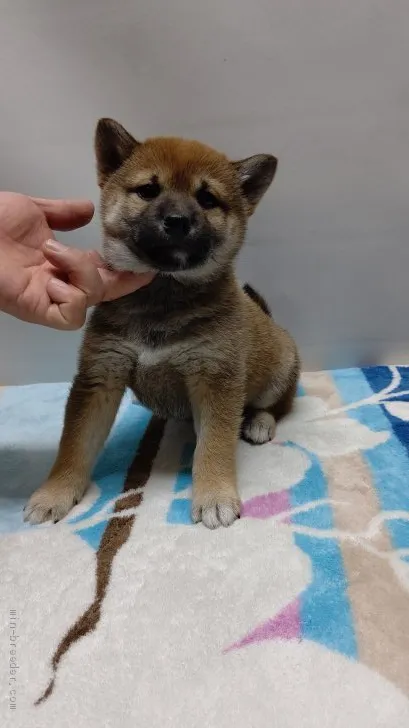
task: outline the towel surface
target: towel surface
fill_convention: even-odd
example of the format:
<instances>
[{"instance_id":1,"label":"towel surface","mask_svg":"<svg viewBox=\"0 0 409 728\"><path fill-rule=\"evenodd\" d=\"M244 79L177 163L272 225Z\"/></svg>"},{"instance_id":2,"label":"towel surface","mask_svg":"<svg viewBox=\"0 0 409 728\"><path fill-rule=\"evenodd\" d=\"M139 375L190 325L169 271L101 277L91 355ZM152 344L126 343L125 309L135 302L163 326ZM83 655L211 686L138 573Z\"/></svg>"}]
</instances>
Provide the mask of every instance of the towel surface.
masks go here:
<instances>
[{"instance_id":1,"label":"towel surface","mask_svg":"<svg viewBox=\"0 0 409 728\"><path fill-rule=\"evenodd\" d=\"M83 501L60 524L32 527L22 523L22 507L32 491L42 483L56 454L68 384L2 388L0 392L0 586L1 725L28 728L108 728L167 728L402 728L409 724L409 373L406 367L376 367L304 374L293 413L279 424L275 441L257 448L240 441L237 456L243 517L230 528L213 531L190 524L191 472L194 436L187 423L161 422L126 395L109 439L95 469L92 484Z\"/></svg>"}]
</instances>

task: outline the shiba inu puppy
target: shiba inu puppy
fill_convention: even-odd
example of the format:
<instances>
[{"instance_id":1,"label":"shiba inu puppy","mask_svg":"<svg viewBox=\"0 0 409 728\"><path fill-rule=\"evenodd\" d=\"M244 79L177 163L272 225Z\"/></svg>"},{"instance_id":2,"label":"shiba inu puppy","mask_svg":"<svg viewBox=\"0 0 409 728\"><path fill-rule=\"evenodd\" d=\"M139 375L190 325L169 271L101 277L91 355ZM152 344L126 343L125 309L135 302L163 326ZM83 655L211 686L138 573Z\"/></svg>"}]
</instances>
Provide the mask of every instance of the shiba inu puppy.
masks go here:
<instances>
[{"instance_id":1,"label":"shiba inu puppy","mask_svg":"<svg viewBox=\"0 0 409 728\"><path fill-rule=\"evenodd\" d=\"M139 401L163 418L193 418L197 439L193 468L193 494L192 519L210 528L231 525L241 512L236 483L235 451L239 436L254 444L264 444L274 437L276 421L290 410L296 390L300 365L296 345L288 333L274 322L263 299L248 286L240 288L233 270L234 259L243 243L248 219L273 179L278 161L271 155L261 154L234 162L199 142L175 138L151 138L141 144L114 120L102 119L97 125L95 141L105 259L113 269L156 273L152 283L121 299L97 306L87 327L65 415L65 422L57 458L46 483L33 494L26 508L26 519L32 523L62 519L82 497L89 483L93 465L107 437L126 387L131 387Z\"/></svg>"}]
</instances>

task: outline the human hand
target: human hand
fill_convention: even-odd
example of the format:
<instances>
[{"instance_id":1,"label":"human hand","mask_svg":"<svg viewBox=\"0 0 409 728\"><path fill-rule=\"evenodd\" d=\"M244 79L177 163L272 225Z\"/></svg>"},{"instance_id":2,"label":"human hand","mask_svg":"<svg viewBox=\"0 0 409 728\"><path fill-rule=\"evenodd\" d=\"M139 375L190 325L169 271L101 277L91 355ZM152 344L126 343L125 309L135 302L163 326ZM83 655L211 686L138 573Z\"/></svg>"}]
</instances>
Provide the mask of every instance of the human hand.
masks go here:
<instances>
[{"instance_id":1,"label":"human hand","mask_svg":"<svg viewBox=\"0 0 409 728\"><path fill-rule=\"evenodd\" d=\"M55 241L53 230L74 230L86 225L92 218L94 210L92 203L88 201L38 199L15 193L0 192L0 310L10 314L22 320L59 329L71 330L80 328L84 324L87 307L126 295L152 281L152 274L119 273L108 270L97 251L83 251L65 246Z\"/></svg>"}]
</instances>

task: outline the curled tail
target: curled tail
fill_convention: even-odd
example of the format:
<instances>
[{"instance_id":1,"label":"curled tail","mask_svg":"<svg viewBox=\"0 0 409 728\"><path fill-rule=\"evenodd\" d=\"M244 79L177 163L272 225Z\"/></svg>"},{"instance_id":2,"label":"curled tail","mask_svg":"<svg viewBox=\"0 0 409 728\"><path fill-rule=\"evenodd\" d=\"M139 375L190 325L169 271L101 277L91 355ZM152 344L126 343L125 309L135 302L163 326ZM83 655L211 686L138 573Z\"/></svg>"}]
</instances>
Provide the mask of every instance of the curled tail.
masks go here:
<instances>
[{"instance_id":1,"label":"curled tail","mask_svg":"<svg viewBox=\"0 0 409 728\"><path fill-rule=\"evenodd\" d=\"M271 317L271 313L269 307L266 302L264 298L251 286L246 283L243 287L243 291L256 303L265 314Z\"/></svg>"}]
</instances>

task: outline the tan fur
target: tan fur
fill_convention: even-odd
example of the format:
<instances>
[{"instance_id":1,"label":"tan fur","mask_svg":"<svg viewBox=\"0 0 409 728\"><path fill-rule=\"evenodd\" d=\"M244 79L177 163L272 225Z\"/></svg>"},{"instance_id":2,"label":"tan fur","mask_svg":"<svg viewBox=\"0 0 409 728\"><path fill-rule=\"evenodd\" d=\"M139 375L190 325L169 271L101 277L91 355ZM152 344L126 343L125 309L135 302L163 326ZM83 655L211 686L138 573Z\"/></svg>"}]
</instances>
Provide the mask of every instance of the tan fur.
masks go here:
<instances>
[{"instance_id":1,"label":"tan fur","mask_svg":"<svg viewBox=\"0 0 409 728\"><path fill-rule=\"evenodd\" d=\"M239 514L240 502L237 491L235 452L244 414L243 435L256 444L272 437L276 420L290 409L295 393L299 369L298 355L293 339L240 288L231 266L244 238L246 221L273 177L276 163L264 155L235 163L201 143L177 139L153 139L141 144L113 122L102 121L98 128L96 142L105 256L113 268L160 270L150 288L96 309L86 332L80 356L78 373L69 398L58 457L47 482L31 497L25 517L32 522L62 518L82 495L90 479L92 467L110 429L126 386L131 387L140 401L161 417L193 418L197 436L193 470L194 483L192 517L211 528L230 525ZM198 266L167 272L139 256L139 222L160 209L133 192L155 179L166 203L196 210L197 220L215 241L210 253ZM200 211L195 200L201 184L217 196L220 205ZM135 242L127 243L130 225L136 225ZM192 237L192 250L200 238Z\"/></svg>"}]
</instances>

